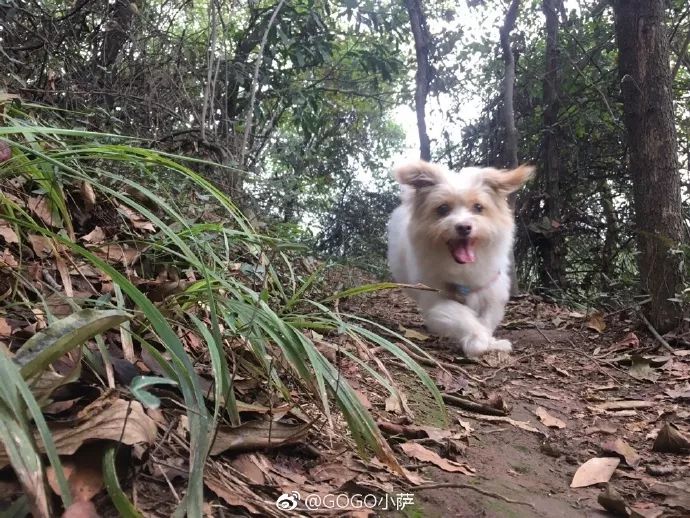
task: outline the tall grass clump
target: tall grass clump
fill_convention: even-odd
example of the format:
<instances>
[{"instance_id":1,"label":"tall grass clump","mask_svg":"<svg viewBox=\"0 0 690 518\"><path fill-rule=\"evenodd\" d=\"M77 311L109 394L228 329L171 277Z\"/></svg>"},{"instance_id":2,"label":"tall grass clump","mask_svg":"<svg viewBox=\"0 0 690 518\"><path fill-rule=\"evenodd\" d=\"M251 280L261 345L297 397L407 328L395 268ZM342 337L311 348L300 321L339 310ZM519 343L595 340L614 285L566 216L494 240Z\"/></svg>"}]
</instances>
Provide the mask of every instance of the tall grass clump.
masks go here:
<instances>
[{"instance_id":1,"label":"tall grass clump","mask_svg":"<svg viewBox=\"0 0 690 518\"><path fill-rule=\"evenodd\" d=\"M107 329L119 329L135 352L145 351L158 362L179 393L189 422L189 480L180 511L196 517L203 506L203 467L217 423L239 425L242 421L233 384L237 376L257 378L262 389L294 406L307 401L330 423L334 403L345 417L355 445L363 455L374 454L396 470L398 465L372 418L335 365L318 348L314 337L334 332L358 343L387 350L413 372L442 409L442 399L430 377L393 340L406 341L408 347L419 350L404 338L363 319L335 311L330 302L312 296L323 269L304 273L294 263L301 252L295 245L256 231L229 197L194 171L195 162L150 149L144 143L114 135L58 127L56 114L37 107L25 107L15 101L3 103L0 149L12 151L0 165L0 222L17 236L17 243L5 243L17 261L0 265L10 281L0 302L0 316L40 308L50 326L62 321L53 313L55 306L25 271L30 260L22 252L37 235L51 245L45 260L68 262L84 261L113 283L112 291L97 297L69 297L52 287L77 316L59 340L49 342L27 372L19 354L0 353L0 421L1 437L17 474L43 474L44 460L31 440L36 427L63 489L65 481L31 380L47 370L56 357L71 350L81 350L86 366L105 380L109 358L102 337ZM398 391L391 379L345 348L340 352L393 395ZM118 227L116 238L105 233L105 241L95 247L86 237L85 221L95 218ZM213 379L212 393L204 390L196 369L199 354L208 359ZM185 330L200 336L203 351L190 351L181 337ZM41 211L25 202L29 198L41 198ZM116 480L111 453L106 475ZM48 506L27 493L30 506ZM64 506L69 504L69 491L62 490ZM375 285L342 296L375 290ZM98 348L82 347L92 338ZM113 249L122 250L123 258L108 251ZM157 276L159 281L147 284L143 281Z\"/></svg>"}]
</instances>

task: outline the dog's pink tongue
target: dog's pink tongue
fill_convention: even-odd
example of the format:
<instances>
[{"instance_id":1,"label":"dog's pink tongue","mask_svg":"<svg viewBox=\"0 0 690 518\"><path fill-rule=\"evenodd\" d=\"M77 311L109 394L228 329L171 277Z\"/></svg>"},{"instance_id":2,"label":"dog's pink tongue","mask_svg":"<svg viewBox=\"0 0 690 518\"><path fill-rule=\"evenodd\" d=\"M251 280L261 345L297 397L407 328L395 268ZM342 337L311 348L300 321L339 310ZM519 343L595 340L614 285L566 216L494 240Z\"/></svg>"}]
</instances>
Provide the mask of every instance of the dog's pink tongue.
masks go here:
<instances>
[{"instance_id":1,"label":"dog's pink tongue","mask_svg":"<svg viewBox=\"0 0 690 518\"><path fill-rule=\"evenodd\" d=\"M475 254L473 246L469 239L458 241L455 245L452 250L452 254L458 263L471 263L475 261Z\"/></svg>"}]
</instances>

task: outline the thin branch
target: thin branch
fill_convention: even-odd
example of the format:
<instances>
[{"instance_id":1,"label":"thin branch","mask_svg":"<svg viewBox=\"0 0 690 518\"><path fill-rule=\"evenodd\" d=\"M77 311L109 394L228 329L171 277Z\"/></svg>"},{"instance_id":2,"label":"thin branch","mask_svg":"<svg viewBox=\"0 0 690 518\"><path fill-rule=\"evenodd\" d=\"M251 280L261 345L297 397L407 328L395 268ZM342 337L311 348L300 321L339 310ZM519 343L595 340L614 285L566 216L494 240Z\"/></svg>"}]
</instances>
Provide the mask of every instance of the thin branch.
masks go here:
<instances>
[{"instance_id":1,"label":"thin branch","mask_svg":"<svg viewBox=\"0 0 690 518\"><path fill-rule=\"evenodd\" d=\"M643 313L640 313L639 315L649 330L656 340L660 343L663 348L672 354L676 351L668 343L658 332L652 325L649 320L645 317Z\"/></svg>"},{"instance_id":2,"label":"thin branch","mask_svg":"<svg viewBox=\"0 0 690 518\"><path fill-rule=\"evenodd\" d=\"M684 60L684 58L690 45L690 28L689 28L686 35L684 40L678 50L674 49L677 56L676 62L674 64L671 75L674 80L676 76L681 64Z\"/></svg>"},{"instance_id":3,"label":"thin branch","mask_svg":"<svg viewBox=\"0 0 690 518\"><path fill-rule=\"evenodd\" d=\"M215 52L217 37L216 9L214 0L209 0L208 6L210 30L208 49L207 82L204 86L204 94L202 104L202 109L200 125L201 131L201 139L205 141L206 119L208 109L212 110L212 103L214 87L213 82L213 67L215 59Z\"/></svg>"},{"instance_id":4,"label":"thin branch","mask_svg":"<svg viewBox=\"0 0 690 518\"><path fill-rule=\"evenodd\" d=\"M432 71L429 59L430 36L422 6L420 0L404 0L409 17L411 29L413 34L415 47L417 65L416 80L415 105L420 145L420 157L428 162L431 158L430 142L426 127L425 112L426 103L432 76Z\"/></svg>"},{"instance_id":5,"label":"thin branch","mask_svg":"<svg viewBox=\"0 0 690 518\"><path fill-rule=\"evenodd\" d=\"M258 87L259 73L262 62L263 62L264 52L267 42L269 33L277 17L280 10L284 4L286 0L280 0L274 9L262 38L257 58L255 64L254 72L250 92L250 96L245 123L245 128L240 155L240 165L244 167L247 152L247 148L249 141L249 137L253 121L254 108L256 97L256 92Z\"/></svg>"},{"instance_id":6,"label":"thin branch","mask_svg":"<svg viewBox=\"0 0 690 518\"><path fill-rule=\"evenodd\" d=\"M507 415L505 411L501 409L493 407L467 399L445 393L443 393L442 397L445 403L449 405L461 408L465 410L486 415L499 416L503 416Z\"/></svg>"},{"instance_id":7,"label":"thin branch","mask_svg":"<svg viewBox=\"0 0 690 518\"><path fill-rule=\"evenodd\" d=\"M518 156L517 152L518 138L518 132L515 124L514 103L515 65L515 60L513 51L511 47L510 36L514 28L520 5L520 0L512 0L508 10L505 16L504 23L500 30L500 41L503 54L504 66L503 95L503 115L506 135L504 143L503 158L504 165L510 168L515 168L518 164Z\"/></svg>"}]
</instances>

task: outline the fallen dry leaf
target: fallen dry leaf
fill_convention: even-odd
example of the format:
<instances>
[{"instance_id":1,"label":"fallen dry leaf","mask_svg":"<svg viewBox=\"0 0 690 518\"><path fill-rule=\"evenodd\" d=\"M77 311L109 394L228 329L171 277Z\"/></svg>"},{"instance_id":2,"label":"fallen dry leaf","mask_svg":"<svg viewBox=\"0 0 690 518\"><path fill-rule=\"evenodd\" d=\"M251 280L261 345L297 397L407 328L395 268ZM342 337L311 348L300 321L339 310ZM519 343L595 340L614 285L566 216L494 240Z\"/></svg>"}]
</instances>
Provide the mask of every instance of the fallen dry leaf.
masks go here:
<instances>
[{"instance_id":1,"label":"fallen dry leaf","mask_svg":"<svg viewBox=\"0 0 690 518\"><path fill-rule=\"evenodd\" d=\"M4 266L12 268L16 268L19 264L17 260L14 256L9 249L5 248L0 256L0 266Z\"/></svg>"},{"instance_id":2,"label":"fallen dry leaf","mask_svg":"<svg viewBox=\"0 0 690 518\"><path fill-rule=\"evenodd\" d=\"M609 484L607 484L605 489L597 498L598 503L605 509L616 516L621 516L630 517L630 509L618 491Z\"/></svg>"},{"instance_id":3,"label":"fallen dry leaf","mask_svg":"<svg viewBox=\"0 0 690 518\"><path fill-rule=\"evenodd\" d=\"M63 512L62 518L99 518L99 515L93 503L89 501L75 501Z\"/></svg>"},{"instance_id":4,"label":"fallen dry leaf","mask_svg":"<svg viewBox=\"0 0 690 518\"><path fill-rule=\"evenodd\" d=\"M335 487L340 487L349 481L355 479L359 473L348 468L341 462L332 462L334 463L321 464L311 469L309 473L314 481L321 483L329 483Z\"/></svg>"},{"instance_id":5,"label":"fallen dry leaf","mask_svg":"<svg viewBox=\"0 0 690 518\"><path fill-rule=\"evenodd\" d=\"M70 298L74 297L74 291L71 279L69 273L67 264L65 260L60 254L55 257L55 262L60 278L66 296Z\"/></svg>"},{"instance_id":6,"label":"fallen dry leaf","mask_svg":"<svg viewBox=\"0 0 690 518\"><path fill-rule=\"evenodd\" d=\"M429 339L429 337L419 332L412 329L405 328L404 326L399 326L399 330L404 333L404 337L409 339L421 341L425 341Z\"/></svg>"},{"instance_id":7,"label":"fallen dry leaf","mask_svg":"<svg viewBox=\"0 0 690 518\"><path fill-rule=\"evenodd\" d=\"M594 385L590 387L591 390L600 391L613 390L617 389L617 385L612 382L602 385Z\"/></svg>"},{"instance_id":8,"label":"fallen dry leaf","mask_svg":"<svg viewBox=\"0 0 690 518\"><path fill-rule=\"evenodd\" d=\"M503 414L508 414L512 412L512 407L505 399L501 394L497 393L490 393L487 398L487 403L489 407L498 410Z\"/></svg>"},{"instance_id":9,"label":"fallen dry leaf","mask_svg":"<svg viewBox=\"0 0 690 518\"><path fill-rule=\"evenodd\" d=\"M141 404L136 401L128 401L107 395L95 401L80 411L74 420L50 423L50 428L57 452L62 455L72 455L86 442L94 441L98 439L116 441L129 445L141 443L153 443L156 437L157 429L155 422L147 416ZM5 451L4 447L0 447L0 469L10 463ZM43 453L44 447L37 432L34 437L39 450Z\"/></svg>"},{"instance_id":10,"label":"fallen dry leaf","mask_svg":"<svg viewBox=\"0 0 690 518\"><path fill-rule=\"evenodd\" d=\"M56 218L50 206L50 201L45 197L39 196L29 198L27 206L34 214L40 218L42 222L49 226L57 226L60 220Z\"/></svg>"},{"instance_id":11,"label":"fallen dry leaf","mask_svg":"<svg viewBox=\"0 0 690 518\"><path fill-rule=\"evenodd\" d=\"M678 515L674 514L669 514L672 516L681 516L685 518L690 515L690 486L686 477L685 479L668 483L658 483L651 486L651 492L666 496L663 505L682 511Z\"/></svg>"},{"instance_id":12,"label":"fallen dry leaf","mask_svg":"<svg viewBox=\"0 0 690 518\"><path fill-rule=\"evenodd\" d=\"M690 400L690 384L686 383L684 386L674 389L667 389L663 392L667 395L674 399Z\"/></svg>"},{"instance_id":13,"label":"fallen dry leaf","mask_svg":"<svg viewBox=\"0 0 690 518\"><path fill-rule=\"evenodd\" d=\"M638 337L632 332L628 332L623 339L616 343L611 347L618 349L635 348L639 346L640 342Z\"/></svg>"},{"instance_id":14,"label":"fallen dry leaf","mask_svg":"<svg viewBox=\"0 0 690 518\"><path fill-rule=\"evenodd\" d=\"M385 411L390 412L396 414L402 414L403 410L401 402L399 397L395 394L390 394L385 401Z\"/></svg>"},{"instance_id":15,"label":"fallen dry leaf","mask_svg":"<svg viewBox=\"0 0 690 518\"><path fill-rule=\"evenodd\" d=\"M554 370L558 373L566 377L572 377L572 374L565 369L563 369L557 366L553 366Z\"/></svg>"},{"instance_id":16,"label":"fallen dry leaf","mask_svg":"<svg viewBox=\"0 0 690 518\"><path fill-rule=\"evenodd\" d=\"M449 371L443 368L437 368L435 378L438 386L444 389L445 393L455 393L465 389L469 386L468 380L459 376L455 376Z\"/></svg>"},{"instance_id":17,"label":"fallen dry leaf","mask_svg":"<svg viewBox=\"0 0 690 518\"><path fill-rule=\"evenodd\" d=\"M150 232L155 232L155 228L153 224L148 220L140 214L129 207L118 203L117 210L127 217L134 228L138 230L142 230Z\"/></svg>"},{"instance_id":18,"label":"fallen dry leaf","mask_svg":"<svg viewBox=\"0 0 690 518\"><path fill-rule=\"evenodd\" d=\"M638 354L634 354L630 357L632 362L628 372L631 377L640 380L645 380L653 382L656 382L660 376L660 374L652 368L650 360Z\"/></svg>"},{"instance_id":19,"label":"fallen dry leaf","mask_svg":"<svg viewBox=\"0 0 690 518\"><path fill-rule=\"evenodd\" d=\"M312 424L293 425L267 420L257 420L244 423L237 427L223 425L219 426L210 454L215 455L228 451L274 448L302 441L306 436Z\"/></svg>"},{"instance_id":20,"label":"fallen dry leaf","mask_svg":"<svg viewBox=\"0 0 690 518\"><path fill-rule=\"evenodd\" d=\"M230 462L232 466L244 475L254 484L258 484L261 485L266 484L266 477L271 465L267 458L263 455L254 453L250 454L243 453L234 457Z\"/></svg>"},{"instance_id":21,"label":"fallen dry leaf","mask_svg":"<svg viewBox=\"0 0 690 518\"><path fill-rule=\"evenodd\" d=\"M241 507L256 515L271 517L281 517L286 515L275 507L275 501L270 505L259 495L248 484L232 467L209 459L204 472L204 484L219 497L231 506Z\"/></svg>"},{"instance_id":22,"label":"fallen dry leaf","mask_svg":"<svg viewBox=\"0 0 690 518\"><path fill-rule=\"evenodd\" d=\"M684 453L690 451L690 440L686 437L671 423L666 423L659 432L652 449L657 452L670 453Z\"/></svg>"},{"instance_id":23,"label":"fallen dry leaf","mask_svg":"<svg viewBox=\"0 0 690 518\"><path fill-rule=\"evenodd\" d=\"M543 436L547 435L543 431L533 426L528 422L520 421L504 416L495 416L487 415L471 414L460 412L461 416L471 419L492 422L499 422L506 423L521 429L527 431Z\"/></svg>"},{"instance_id":24,"label":"fallen dry leaf","mask_svg":"<svg viewBox=\"0 0 690 518\"><path fill-rule=\"evenodd\" d=\"M153 287L147 294L150 300L154 302L162 302L169 296L184 292L192 283L190 281L182 280L178 280L174 281L170 281L151 283L148 284Z\"/></svg>"},{"instance_id":25,"label":"fallen dry leaf","mask_svg":"<svg viewBox=\"0 0 690 518\"><path fill-rule=\"evenodd\" d=\"M622 439L618 438L614 440L605 442L602 446L603 453L613 453L618 455L624 459L627 465L634 467L639 463L640 457L634 449L625 441Z\"/></svg>"},{"instance_id":26,"label":"fallen dry leaf","mask_svg":"<svg viewBox=\"0 0 690 518\"><path fill-rule=\"evenodd\" d=\"M652 502L637 502L630 506L631 512L631 518L661 518L664 514L664 509L658 506Z\"/></svg>"},{"instance_id":27,"label":"fallen dry leaf","mask_svg":"<svg viewBox=\"0 0 690 518\"><path fill-rule=\"evenodd\" d=\"M64 471L69 487L72 500L76 502L87 502L97 495L104 487L102 471L102 461L105 451L105 443L99 442L81 447L76 454L68 458L61 459ZM61 494L53 468L50 466L46 468L47 481L57 496Z\"/></svg>"},{"instance_id":28,"label":"fallen dry leaf","mask_svg":"<svg viewBox=\"0 0 690 518\"><path fill-rule=\"evenodd\" d=\"M109 262L119 262L125 266L131 266L136 263L141 255L142 251L138 249L129 247L125 247L119 244L109 244L93 249L94 253L101 258L106 260Z\"/></svg>"},{"instance_id":29,"label":"fallen dry leaf","mask_svg":"<svg viewBox=\"0 0 690 518\"><path fill-rule=\"evenodd\" d=\"M84 207L87 212L92 210L96 203L96 197L95 192L93 188L89 182L83 181L80 186L80 191Z\"/></svg>"},{"instance_id":30,"label":"fallen dry leaf","mask_svg":"<svg viewBox=\"0 0 690 518\"><path fill-rule=\"evenodd\" d=\"M587 322L586 327L595 331L599 333L603 333L606 328L606 324L604 320L604 315L600 312L594 312L590 317Z\"/></svg>"},{"instance_id":31,"label":"fallen dry leaf","mask_svg":"<svg viewBox=\"0 0 690 518\"><path fill-rule=\"evenodd\" d=\"M0 317L0 338L8 338L11 336L12 332L12 328L8 322L6 318Z\"/></svg>"},{"instance_id":32,"label":"fallen dry leaf","mask_svg":"<svg viewBox=\"0 0 690 518\"><path fill-rule=\"evenodd\" d=\"M610 401L589 407L595 410L605 411L624 410L652 408L658 404L650 401L636 400L618 400L616 401Z\"/></svg>"},{"instance_id":33,"label":"fallen dry leaf","mask_svg":"<svg viewBox=\"0 0 690 518\"><path fill-rule=\"evenodd\" d=\"M365 409L370 410L372 407L371 403L368 398L366 394L364 392L354 389L353 390L357 398L361 404Z\"/></svg>"},{"instance_id":34,"label":"fallen dry leaf","mask_svg":"<svg viewBox=\"0 0 690 518\"><path fill-rule=\"evenodd\" d=\"M92 231L84 235L79 239L85 242L95 244L103 242L106 238L105 234L101 227L96 226Z\"/></svg>"},{"instance_id":35,"label":"fallen dry leaf","mask_svg":"<svg viewBox=\"0 0 690 518\"><path fill-rule=\"evenodd\" d=\"M590 459L580 466L573 477L570 487L575 488L586 487L600 483L608 482L616 469L620 462L620 458L604 457L599 458L594 458Z\"/></svg>"},{"instance_id":36,"label":"fallen dry leaf","mask_svg":"<svg viewBox=\"0 0 690 518\"><path fill-rule=\"evenodd\" d=\"M38 258L42 259L48 257L52 255L55 247L54 242L49 238L41 235L29 234L28 238L34 252Z\"/></svg>"},{"instance_id":37,"label":"fallen dry leaf","mask_svg":"<svg viewBox=\"0 0 690 518\"><path fill-rule=\"evenodd\" d=\"M455 435L450 430L437 428L432 426L421 425L418 427L425 432L429 439L438 442L451 437Z\"/></svg>"},{"instance_id":38,"label":"fallen dry leaf","mask_svg":"<svg viewBox=\"0 0 690 518\"><path fill-rule=\"evenodd\" d=\"M0 221L0 236L4 239L6 244L19 243L19 239L18 236L12 227L8 223L4 221Z\"/></svg>"},{"instance_id":39,"label":"fallen dry leaf","mask_svg":"<svg viewBox=\"0 0 690 518\"><path fill-rule=\"evenodd\" d=\"M553 416L547 412L547 410L540 406L535 409L534 413L546 427L561 429L566 427L565 422L560 419Z\"/></svg>"},{"instance_id":40,"label":"fallen dry leaf","mask_svg":"<svg viewBox=\"0 0 690 518\"><path fill-rule=\"evenodd\" d=\"M474 470L466 465L451 461L443 458L435 452L426 448L418 443L408 442L400 445L400 448L410 457L425 462L433 464L443 470L449 472L459 472L470 476L474 475Z\"/></svg>"},{"instance_id":41,"label":"fallen dry leaf","mask_svg":"<svg viewBox=\"0 0 690 518\"><path fill-rule=\"evenodd\" d=\"M563 398L562 397L551 394L548 393L542 390L528 390L529 394L534 397L559 401L563 400Z\"/></svg>"}]
</instances>

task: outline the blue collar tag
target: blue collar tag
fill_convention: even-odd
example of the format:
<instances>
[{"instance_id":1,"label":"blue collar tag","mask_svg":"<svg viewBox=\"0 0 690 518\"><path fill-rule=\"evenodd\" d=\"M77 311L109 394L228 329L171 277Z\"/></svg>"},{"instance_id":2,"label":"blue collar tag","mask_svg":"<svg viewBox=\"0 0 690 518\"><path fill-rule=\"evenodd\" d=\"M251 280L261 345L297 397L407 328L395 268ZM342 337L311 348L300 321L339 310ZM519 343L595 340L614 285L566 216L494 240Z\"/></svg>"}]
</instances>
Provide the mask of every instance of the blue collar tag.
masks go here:
<instances>
[{"instance_id":1,"label":"blue collar tag","mask_svg":"<svg viewBox=\"0 0 690 518\"><path fill-rule=\"evenodd\" d=\"M467 296L472 293L473 290L470 287L459 284L453 284L452 286L457 294L463 296L463 297Z\"/></svg>"}]
</instances>

